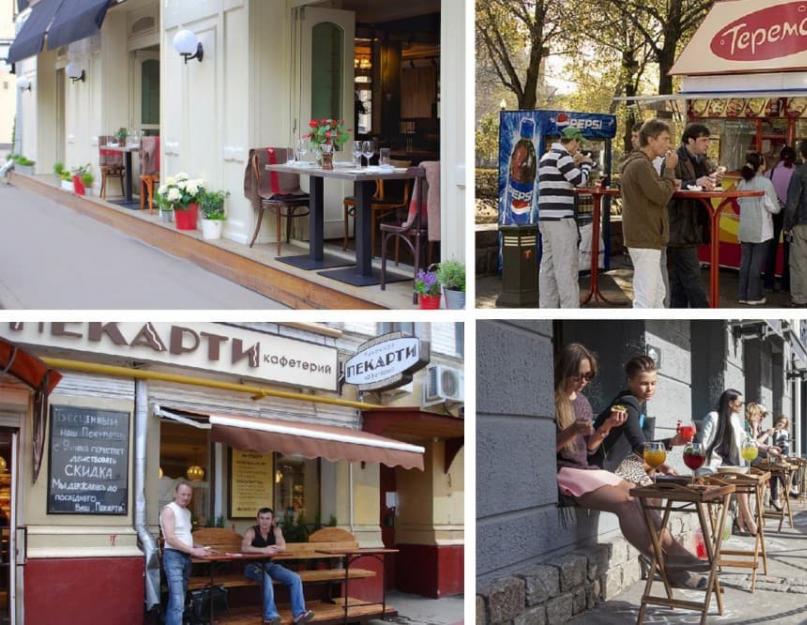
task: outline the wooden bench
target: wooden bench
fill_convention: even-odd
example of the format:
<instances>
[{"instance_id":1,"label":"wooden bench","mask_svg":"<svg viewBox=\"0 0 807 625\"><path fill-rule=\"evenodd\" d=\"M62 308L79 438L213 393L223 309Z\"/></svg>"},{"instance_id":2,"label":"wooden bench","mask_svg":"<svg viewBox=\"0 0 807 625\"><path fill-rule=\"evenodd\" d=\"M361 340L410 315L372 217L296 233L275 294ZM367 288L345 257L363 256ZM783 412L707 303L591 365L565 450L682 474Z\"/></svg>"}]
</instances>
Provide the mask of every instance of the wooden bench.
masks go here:
<instances>
[{"instance_id":1,"label":"wooden bench","mask_svg":"<svg viewBox=\"0 0 807 625\"><path fill-rule=\"evenodd\" d=\"M310 535L308 543L286 543L286 551L272 558L274 562L328 560L342 560L339 556L316 553L320 550L355 549L359 544L350 532L337 528L323 528ZM222 553L237 553L241 552L242 536L232 530L220 528L205 528L193 532L194 543L210 547ZM300 577L303 584L322 583L336 583L345 581L345 570L341 566L324 569L306 569L295 571ZM243 575L243 571L248 563L235 562L239 571L215 574L215 584L229 588L250 586L256 583ZM191 576L189 583L189 590L204 588L209 584L209 576L205 574ZM353 580L374 577L375 571L350 567L348 579ZM194 559L194 562L204 562L204 559Z\"/></svg>"}]
</instances>

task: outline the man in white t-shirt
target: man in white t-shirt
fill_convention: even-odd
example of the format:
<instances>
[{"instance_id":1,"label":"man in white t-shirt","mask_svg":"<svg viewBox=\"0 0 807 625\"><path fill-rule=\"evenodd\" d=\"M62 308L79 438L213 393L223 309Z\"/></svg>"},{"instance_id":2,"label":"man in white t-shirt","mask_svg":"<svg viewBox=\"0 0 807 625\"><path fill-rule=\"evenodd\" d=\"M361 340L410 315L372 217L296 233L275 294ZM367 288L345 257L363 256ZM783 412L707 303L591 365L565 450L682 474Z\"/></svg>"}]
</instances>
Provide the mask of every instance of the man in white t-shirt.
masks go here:
<instances>
[{"instance_id":1,"label":"man in white t-shirt","mask_svg":"<svg viewBox=\"0 0 807 625\"><path fill-rule=\"evenodd\" d=\"M192 535L191 513L188 507L192 497L192 488L187 482L179 482L175 487L174 500L163 508L160 515L160 525L164 539L163 566L166 576L169 595L165 625L182 625L185 600L191 568L191 557L203 558L214 552L211 548L194 545Z\"/></svg>"}]
</instances>

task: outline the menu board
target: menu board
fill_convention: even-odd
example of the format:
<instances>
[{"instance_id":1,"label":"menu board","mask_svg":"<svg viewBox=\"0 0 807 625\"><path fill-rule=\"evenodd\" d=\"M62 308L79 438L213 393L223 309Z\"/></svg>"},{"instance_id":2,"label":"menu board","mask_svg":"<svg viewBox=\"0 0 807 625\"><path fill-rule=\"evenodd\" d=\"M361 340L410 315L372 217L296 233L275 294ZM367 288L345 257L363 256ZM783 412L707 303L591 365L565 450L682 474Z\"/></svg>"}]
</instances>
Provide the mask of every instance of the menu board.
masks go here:
<instances>
[{"instance_id":1,"label":"menu board","mask_svg":"<svg viewBox=\"0 0 807 625\"><path fill-rule=\"evenodd\" d=\"M230 449L229 461L229 517L233 519L245 518L254 519L259 508L272 506L274 478L273 454L264 454L255 452Z\"/></svg>"},{"instance_id":2,"label":"menu board","mask_svg":"<svg viewBox=\"0 0 807 625\"><path fill-rule=\"evenodd\" d=\"M129 413L70 406L52 406L51 410L47 514L126 515L128 507L129 431Z\"/></svg>"}]
</instances>

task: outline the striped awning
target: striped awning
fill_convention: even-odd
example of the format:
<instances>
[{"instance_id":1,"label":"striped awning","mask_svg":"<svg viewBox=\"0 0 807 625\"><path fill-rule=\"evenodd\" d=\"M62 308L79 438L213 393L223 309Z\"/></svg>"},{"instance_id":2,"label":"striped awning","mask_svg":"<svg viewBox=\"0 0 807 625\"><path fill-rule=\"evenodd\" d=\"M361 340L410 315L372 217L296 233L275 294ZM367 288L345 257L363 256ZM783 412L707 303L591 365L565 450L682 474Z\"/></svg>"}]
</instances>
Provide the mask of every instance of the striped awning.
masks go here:
<instances>
[{"instance_id":1,"label":"striped awning","mask_svg":"<svg viewBox=\"0 0 807 625\"><path fill-rule=\"evenodd\" d=\"M7 60L10 63L16 63L22 60L40 53L44 46L45 36L52 22L55 15L63 3L70 4L62 0L41 0L31 7L31 13L24 23L9 49Z\"/></svg>"},{"instance_id":2,"label":"striped awning","mask_svg":"<svg viewBox=\"0 0 807 625\"><path fill-rule=\"evenodd\" d=\"M115 3L115 0L66 0L61 6L55 15L47 34L48 48L52 50L96 34L102 27L109 6Z\"/></svg>"}]
</instances>

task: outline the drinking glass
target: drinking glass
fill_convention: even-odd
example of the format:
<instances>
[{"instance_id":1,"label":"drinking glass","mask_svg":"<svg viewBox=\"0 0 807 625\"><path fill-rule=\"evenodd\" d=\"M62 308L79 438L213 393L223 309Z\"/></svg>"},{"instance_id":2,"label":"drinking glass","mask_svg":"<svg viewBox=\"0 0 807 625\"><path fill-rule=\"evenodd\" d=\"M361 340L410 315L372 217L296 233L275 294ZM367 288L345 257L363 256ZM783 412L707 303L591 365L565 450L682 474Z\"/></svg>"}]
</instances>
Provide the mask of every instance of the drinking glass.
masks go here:
<instances>
[{"instance_id":1,"label":"drinking glass","mask_svg":"<svg viewBox=\"0 0 807 625\"><path fill-rule=\"evenodd\" d=\"M696 431L696 427L692 424L686 425L679 423L677 429L678 432L684 440L688 443L692 442Z\"/></svg>"},{"instance_id":2,"label":"drinking glass","mask_svg":"<svg viewBox=\"0 0 807 625\"><path fill-rule=\"evenodd\" d=\"M643 452L643 460L653 469L663 464L666 459L666 449L663 442L650 442L645 444ZM654 472L653 480L656 484L656 476Z\"/></svg>"},{"instance_id":3,"label":"drinking glass","mask_svg":"<svg viewBox=\"0 0 807 625\"><path fill-rule=\"evenodd\" d=\"M354 141L353 144L353 153L352 151L354 161L354 165L361 168L362 146L362 141Z\"/></svg>"},{"instance_id":4,"label":"drinking glass","mask_svg":"<svg viewBox=\"0 0 807 625\"><path fill-rule=\"evenodd\" d=\"M705 451L702 444L693 442L690 442L685 446L683 454L683 460L687 467L693 471L691 484L694 484L695 476L695 471L703 465L705 461Z\"/></svg>"},{"instance_id":5,"label":"drinking glass","mask_svg":"<svg viewBox=\"0 0 807 625\"><path fill-rule=\"evenodd\" d=\"M756 459L758 455L758 451L757 442L751 437L747 437L743 442L741 448L741 457L745 460L750 464Z\"/></svg>"},{"instance_id":6,"label":"drinking glass","mask_svg":"<svg viewBox=\"0 0 807 625\"><path fill-rule=\"evenodd\" d=\"M296 144L296 157L297 161L303 162L308 151L308 143L307 139L299 138Z\"/></svg>"},{"instance_id":7,"label":"drinking glass","mask_svg":"<svg viewBox=\"0 0 807 625\"><path fill-rule=\"evenodd\" d=\"M367 165L369 168L371 160L375 153L376 149L375 142L370 140L362 142L362 154L367 160Z\"/></svg>"},{"instance_id":8,"label":"drinking glass","mask_svg":"<svg viewBox=\"0 0 807 625\"><path fill-rule=\"evenodd\" d=\"M389 148L381 148L379 151L380 157L379 161L379 165L383 166L387 166L391 164L391 157L390 159L391 149Z\"/></svg>"}]
</instances>

